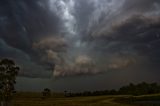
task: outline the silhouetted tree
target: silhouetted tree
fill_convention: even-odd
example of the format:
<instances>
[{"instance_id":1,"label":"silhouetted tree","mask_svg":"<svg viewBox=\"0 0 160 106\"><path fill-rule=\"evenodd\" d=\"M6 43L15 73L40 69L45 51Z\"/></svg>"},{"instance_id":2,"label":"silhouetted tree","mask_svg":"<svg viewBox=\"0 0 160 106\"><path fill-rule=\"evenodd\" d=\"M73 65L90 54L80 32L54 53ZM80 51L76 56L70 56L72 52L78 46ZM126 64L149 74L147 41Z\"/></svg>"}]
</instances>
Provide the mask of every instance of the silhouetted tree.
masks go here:
<instances>
[{"instance_id":1,"label":"silhouetted tree","mask_svg":"<svg viewBox=\"0 0 160 106\"><path fill-rule=\"evenodd\" d=\"M8 106L10 102L12 95L14 91L14 85L16 82L16 76L18 75L19 67L15 65L17 64L14 63L14 61L8 59L4 59L0 61L0 96L1 106Z\"/></svg>"},{"instance_id":2,"label":"silhouetted tree","mask_svg":"<svg viewBox=\"0 0 160 106\"><path fill-rule=\"evenodd\" d=\"M47 98L51 96L51 90L49 88L45 88L42 93L43 97L43 98Z\"/></svg>"},{"instance_id":3,"label":"silhouetted tree","mask_svg":"<svg viewBox=\"0 0 160 106\"><path fill-rule=\"evenodd\" d=\"M67 97L67 91L65 89L64 94L64 96Z\"/></svg>"}]
</instances>

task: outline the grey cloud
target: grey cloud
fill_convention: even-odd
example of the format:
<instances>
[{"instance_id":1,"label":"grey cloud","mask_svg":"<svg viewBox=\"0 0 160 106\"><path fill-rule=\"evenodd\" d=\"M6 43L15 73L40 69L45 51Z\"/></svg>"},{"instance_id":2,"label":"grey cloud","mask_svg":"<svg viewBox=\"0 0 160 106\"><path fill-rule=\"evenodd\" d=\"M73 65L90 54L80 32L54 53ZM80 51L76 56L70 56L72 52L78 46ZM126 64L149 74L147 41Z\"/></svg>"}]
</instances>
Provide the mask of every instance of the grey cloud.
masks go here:
<instances>
[{"instance_id":1,"label":"grey cloud","mask_svg":"<svg viewBox=\"0 0 160 106\"><path fill-rule=\"evenodd\" d=\"M60 51L65 51L67 47L67 43L65 39L61 37L48 37L50 38L46 38L41 40L37 43L35 43L33 44L33 48L37 48L42 50L46 50L45 49L47 50Z\"/></svg>"},{"instance_id":2,"label":"grey cloud","mask_svg":"<svg viewBox=\"0 0 160 106\"><path fill-rule=\"evenodd\" d=\"M5 0L1 0L0 3L0 9L1 7L0 16L0 31L1 47L0 51L1 55L0 56L3 58L11 58L19 62L22 67L23 70L19 74L23 76L34 77L48 77L51 72L45 71L47 68L45 64L44 66L38 61L40 61L38 56L36 52L32 49L33 42L35 42L47 36L53 35L59 32L60 25L60 21L57 15L51 11L49 9L48 5L48 1L38 0L33 1L31 0L17 0L13 1Z\"/></svg>"},{"instance_id":3,"label":"grey cloud","mask_svg":"<svg viewBox=\"0 0 160 106\"><path fill-rule=\"evenodd\" d=\"M54 69L54 65L57 64L62 64L64 60L65 56L64 58L64 54L68 51L67 50L68 45L65 39L61 37L51 37L43 39L36 43L36 41L33 45L33 49L39 54L40 61L42 61L42 62L51 64L52 70Z\"/></svg>"},{"instance_id":4,"label":"grey cloud","mask_svg":"<svg viewBox=\"0 0 160 106\"><path fill-rule=\"evenodd\" d=\"M6 43L6 42L1 39L0 40L0 47L1 53L0 51L1 57L1 58L6 57L17 59L25 58L23 59L29 59L29 56L24 52L16 48L14 48L10 46L7 44ZM12 55L9 54L12 53Z\"/></svg>"},{"instance_id":5,"label":"grey cloud","mask_svg":"<svg viewBox=\"0 0 160 106\"><path fill-rule=\"evenodd\" d=\"M159 17L151 17L138 15L134 15L121 22L115 23L108 29L107 29L103 32L100 33L91 41L93 46L93 51L94 51L93 55L98 56L100 59L101 55L102 55L106 57L106 59L101 59L101 61L103 60L107 63L109 60L108 64L111 64L110 67L115 68L122 68L119 66L128 66L131 62L131 65L139 64L144 63L142 62L146 61L150 63L157 63L159 60L158 55L159 51L159 47L158 46L160 42L159 33L160 35L159 28L160 21L159 23ZM114 62L111 61L114 61L114 58L118 59L117 54L121 57L122 56L126 57ZM101 51L103 52L99 54L97 51ZM148 66L152 67L152 64ZM112 58L107 58L110 57ZM131 60L129 59L132 58Z\"/></svg>"},{"instance_id":6,"label":"grey cloud","mask_svg":"<svg viewBox=\"0 0 160 106\"><path fill-rule=\"evenodd\" d=\"M86 30L86 26L88 26L90 19L95 9L95 7L92 2L92 5L90 1L82 0L76 0L74 8L75 9L73 14L75 17L77 21L77 27L79 32L82 33Z\"/></svg>"},{"instance_id":7,"label":"grey cloud","mask_svg":"<svg viewBox=\"0 0 160 106\"><path fill-rule=\"evenodd\" d=\"M127 0L123 0L120 2L116 0L112 0L110 4L105 4L108 2L102 3L106 6L101 6L102 9L97 8L92 17L90 21L91 25L90 23L91 28L90 26L88 30L88 34L95 36L99 35L100 34L96 32L101 32L101 33L105 31L105 30L109 28L114 24L118 22L120 22L127 19L132 16L138 14L152 16L158 16L159 12L159 10L160 4L158 0L143 0L139 1L137 0L131 1ZM99 2L97 3L101 4L101 2Z\"/></svg>"},{"instance_id":8,"label":"grey cloud","mask_svg":"<svg viewBox=\"0 0 160 106\"><path fill-rule=\"evenodd\" d=\"M20 76L31 77L40 76L45 78L47 76L49 77L50 76L50 72L45 72L45 70L44 72L45 68L37 64L32 61L31 60L29 55L22 51L16 48L14 48L6 44L6 42L4 42L4 41L0 39L0 57L1 59L5 58L9 58L14 60L16 63L17 64L19 65L21 69L19 73ZM33 71L34 70L36 71Z\"/></svg>"},{"instance_id":9,"label":"grey cloud","mask_svg":"<svg viewBox=\"0 0 160 106\"><path fill-rule=\"evenodd\" d=\"M1 8L2 8L1 17L5 17L6 25L7 23L5 30L2 30L1 35L5 41L13 46L18 48L23 49L29 48L33 40L38 37L45 35L43 34L48 35L45 33L51 33L51 31L55 33L58 27L58 17L48 10L48 7L47 2L41 1L43 0L34 1L28 0L30 1L21 0L17 0L13 2L8 0L4 2L2 1L1 1L3 5ZM37 3L40 3L44 5L44 7L43 7ZM11 41L17 41L16 43ZM20 39L17 39L18 38Z\"/></svg>"},{"instance_id":10,"label":"grey cloud","mask_svg":"<svg viewBox=\"0 0 160 106\"><path fill-rule=\"evenodd\" d=\"M72 62L74 63L66 63L61 66L57 65L55 68L54 73L53 73L55 77L61 77L70 76L85 75L94 75L100 73L101 73L100 70L99 71L96 67L96 63L89 57L84 55L79 55L81 56L76 57L74 61Z\"/></svg>"},{"instance_id":11,"label":"grey cloud","mask_svg":"<svg viewBox=\"0 0 160 106\"><path fill-rule=\"evenodd\" d=\"M126 11L133 11L142 12L151 11L155 9L157 7L154 5L158 4L158 6L160 2L158 1L160 0L139 0L141 1L136 0L132 1L126 0L124 4L123 10Z\"/></svg>"},{"instance_id":12,"label":"grey cloud","mask_svg":"<svg viewBox=\"0 0 160 106\"><path fill-rule=\"evenodd\" d=\"M159 26L160 22L159 21L159 17L149 17L138 15L134 15L124 21L122 21L118 23L113 24L110 28L103 32L98 34L96 38L102 38L107 40L108 38L111 41L115 41L124 43L124 42L132 44L140 44L144 45L148 43L148 44L157 40L158 37L159 39Z\"/></svg>"},{"instance_id":13,"label":"grey cloud","mask_svg":"<svg viewBox=\"0 0 160 106\"><path fill-rule=\"evenodd\" d=\"M17 0L13 1L5 0L0 0L0 39L3 39L0 42L1 47L0 52L0 57L5 57L10 56L17 60L19 59L25 70L20 75L32 77L48 77L52 74L57 77L83 75L91 75L106 72L110 70L115 70L126 69L135 65L143 63L144 61L148 61L148 63L156 63L160 61L159 56L160 52L159 48L160 42L159 38L160 33L159 28L160 22L159 13L160 2L157 0L136 0L132 1L128 0L78 0L46 0L48 1L40 0ZM153 67L153 64L149 65ZM49 69L51 71L45 71Z\"/></svg>"}]
</instances>

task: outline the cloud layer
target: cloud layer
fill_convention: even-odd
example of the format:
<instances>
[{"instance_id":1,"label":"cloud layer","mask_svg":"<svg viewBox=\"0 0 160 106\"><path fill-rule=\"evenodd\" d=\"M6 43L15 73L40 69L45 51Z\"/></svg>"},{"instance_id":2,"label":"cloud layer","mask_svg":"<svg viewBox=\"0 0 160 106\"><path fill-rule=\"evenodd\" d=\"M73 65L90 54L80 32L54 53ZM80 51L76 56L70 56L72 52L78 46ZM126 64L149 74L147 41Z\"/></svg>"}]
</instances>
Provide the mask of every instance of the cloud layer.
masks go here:
<instances>
[{"instance_id":1,"label":"cloud layer","mask_svg":"<svg viewBox=\"0 0 160 106\"><path fill-rule=\"evenodd\" d=\"M19 76L34 77L38 77L42 78L54 76L55 77L60 77L82 75L92 75L104 73L111 70L116 71L129 69L137 66L145 69L145 67L154 67L155 70L159 69L160 55L160 4L159 0L136 0L132 1L128 0L60 0L15 0L14 2L9 0L0 0L0 57L5 59L5 57L14 59L22 68Z\"/></svg>"}]
</instances>

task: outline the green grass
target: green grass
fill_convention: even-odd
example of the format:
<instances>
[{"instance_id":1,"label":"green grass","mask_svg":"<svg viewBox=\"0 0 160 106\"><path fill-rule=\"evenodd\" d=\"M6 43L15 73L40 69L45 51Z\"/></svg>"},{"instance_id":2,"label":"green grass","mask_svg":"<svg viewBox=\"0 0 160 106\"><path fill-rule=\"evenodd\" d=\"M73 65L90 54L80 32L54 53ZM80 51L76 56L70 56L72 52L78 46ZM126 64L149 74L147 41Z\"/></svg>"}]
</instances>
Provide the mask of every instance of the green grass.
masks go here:
<instances>
[{"instance_id":1,"label":"green grass","mask_svg":"<svg viewBox=\"0 0 160 106\"><path fill-rule=\"evenodd\" d=\"M27 92L29 93L17 93L14 97L12 102L13 106L134 106L132 105L138 106L132 103L135 101L153 100L160 100L160 94L154 95L136 96L99 96L81 97L64 97L63 94L53 94L53 96L49 98L45 99L40 98L42 97L40 93L31 93Z\"/></svg>"}]
</instances>

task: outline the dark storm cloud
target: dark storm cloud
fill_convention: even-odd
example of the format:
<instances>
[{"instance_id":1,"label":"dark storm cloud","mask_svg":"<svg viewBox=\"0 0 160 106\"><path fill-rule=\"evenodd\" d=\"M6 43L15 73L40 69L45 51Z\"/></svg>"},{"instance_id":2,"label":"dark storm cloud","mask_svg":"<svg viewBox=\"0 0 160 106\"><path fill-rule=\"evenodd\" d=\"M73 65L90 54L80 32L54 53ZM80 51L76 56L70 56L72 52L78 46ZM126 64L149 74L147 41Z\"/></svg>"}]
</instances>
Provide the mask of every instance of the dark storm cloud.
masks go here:
<instances>
[{"instance_id":1,"label":"dark storm cloud","mask_svg":"<svg viewBox=\"0 0 160 106\"><path fill-rule=\"evenodd\" d=\"M143 55L145 53L146 55L150 53L152 51L152 52L154 51L153 48L158 51L160 51L157 49L159 48L155 49L156 46L157 48L159 44L160 26L160 17L149 17L138 15L134 15L124 21L117 23L113 24L112 27L111 26L109 30L107 30L96 37L95 38L95 42L99 41L100 47L103 46L105 51L105 46L110 45L112 45L107 48L110 48L112 53L113 52L121 52L121 50L124 51L123 48L128 49L131 51L135 50L139 53ZM114 51L112 51L112 50L116 50ZM106 41L108 42L105 42Z\"/></svg>"},{"instance_id":2,"label":"dark storm cloud","mask_svg":"<svg viewBox=\"0 0 160 106\"><path fill-rule=\"evenodd\" d=\"M123 10L126 11L135 11L142 12L151 11L155 9L157 4L159 5L160 1L158 0L138 0L140 1L136 0L132 1L126 0L124 4L124 6Z\"/></svg>"},{"instance_id":3,"label":"dark storm cloud","mask_svg":"<svg viewBox=\"0 0 160 106\"><path fill-rule=\"evenodd\" d=\"M49 33L54 32L55 34L58 28L58 17L56 17L53 13L49 12L48 6L47 2L45 2L42 0L34 0L36 1L28 0L29 1L23 0L18 0L12 1L6 0L2 0L0 4L2 5L1 8L0 17L1 15L1 36L4 40L6 42L14 47L18 48L24 51L30 51L31 43L32 45L33 40L37 39L40 37L49 35Z\"/></svg>"},{"instance_id":4,"label":"dark storm cloud","mask_svg":"<svg viewBox=\"0 0 160 106\"><path fill-rule=\"evenodd\" d=\"M22 71L21 71L19 75L22 76L34 77L37 76L45 77L47 76L48 76L48 78L51 73L49 72L45 72L45 70L44 72L45 68L37 64L32 61L31 60L29 55L22 51L16 48L14 48L8 45L1 39L0 40L0 48L1 52L0 53L0 57L1 59L6 58L12 59L15 60L16 63L20 66Z\"/></svg>"},{"instance_id":5,"label":"dark storm cloud","mask_svg":"<svg viewBox=\"0 0 160 106\"><path fill-rule=\"evenodd\" d=\"M93 75L100 73L104 73L110 70L120 70L135 66L139 67L139 64L143 64L141 67L145 67L144 62L147 62L147 67L156 67L158 70L158 64L160 61L159 55L160 37L160 4L159 0L136 0L132 1L128 0L60 0L16 0L12 1L8 0L1 0L0 5L0 57L7 57L12 58L18 62L22 67L23 71L19 75L31 77L48 77L53 75L57 77L67 76L88 75ZM51 71L45 71L49 69Z\"/></svg>"},{"instance_id":6,"label":"dark storm cloud","mask_svg":"<svg viewBox=\"0 0 160 106\"><path fill-rule=\"evenodd\" d=\"M3 43L1 43L1 47L0 51L1 53L1 57L5 57L12 58L15 60L19 60L18 64L19 63L21 63L22 67L22 72L20 72L20 75L24 74L24 76L30 76L35 77L35 76L39 77L44 76L49 76L50 74L49 72L45 72L46 68L38 64L39 60L36 53L35 52L32 48L34 42L47 36L55 35L59 32L60 22L60 21L56 15L56 14L49 10L48 1L40 0L16 0L12 1L8 0L1 0L0 3L0 38ZM26 55L31 59L26 59ZM27 69L29 68L27 67L33 67L31 68Z\"/></svg>"},{"instance_id":7,"label":"dark storm cloud","mask_svg":"<svg viewBox=\"0 0 160 106\"><path fill-rule=\"evenodd\" d=\"M160 67L158 65L160 61L159 55L160 51L159 49L160 41L160 17L158 16L148 16L138 15L134 15L132 16L131 16L125 20L113 24L110 28L93 38L91 42L93 48L91 50L93 54L91 55L95 55L95 57L101 58L100 62L101 64L106 63L108 64L108 70L122 70L120 69L127 70L131 70L135 69L135 73L137 74L141 73L136 71L136 70L143 71L144 75L144 80L146 77L148 72L150 71L153 73L159 73L158 71ZM154 77L150 77L151 80ZM137 67L136 69L134 68ZM145 72L146 69L146 73Z\"/></svg>"},{"instance_id":8,"label":"dark storm cloud","mask_svg":"<svg viewBox=\"0 0 160 106\"><path fill-rule=\"evenodd\" d=\"M160 2L156 0L154 1L147 0L139 1L138 0L132 1L126 0L121 2L119 6L118 7L118 3L116 9L114 10L115 6L117 2L113 0L112 0L111 7L105 8L101 9L104 11L106 9L106 13L103 12L99 9L97 9L98 12L102 12L103 14L98 15L98 17L96 16L97 12L93 12L93 17L95 16L96 18L91 18L90 23L91 23L91 27L89 27L87 36L84 36L84 42L88 42L89 40L88 47L92 48L88 50L92 53L90 54L98 63L96 64L106 70L104 70L104 71L116 69L117 70L124 69L125 71L127 67L131 67L137 64L137 67L139 67L138 64L141 64L148 61L147 66L143 65L141 66L144 71L146 66L147 67L155 67L158 69L159 66L156 64L159 63L159 46L160 42L159 37L160 33L159 31L160 29L159 24L160 26L159 18L160 20L159 13ZM103 67L104 64L108 67Z\"/></svg>"},{"instance_id":9,"label":"dark storm cloud","mask_svg":"<svg viewBox=\"0 0 160 106\"><path fill-rule=\"evenodd\" d=\"M106 5L103 6L102 4L101 8L103 9L96 9L96 12L91 16L94 17L90 19L90 24L91 24L88 30L89 35L90 33L94 36L100 35L99 34L99 32L103 32L111 26L116 23L122 21L135 14L142 14L154 16L159 16L159 14L160 2L157 0L142 0L140 1L136 0L132 1L126 0L121 0L120 2L116 0L113 0L108 3L103 1L102 3ZM97 4L101 4L101 2L97 2Z\"/></svg>"}]
</instances>

